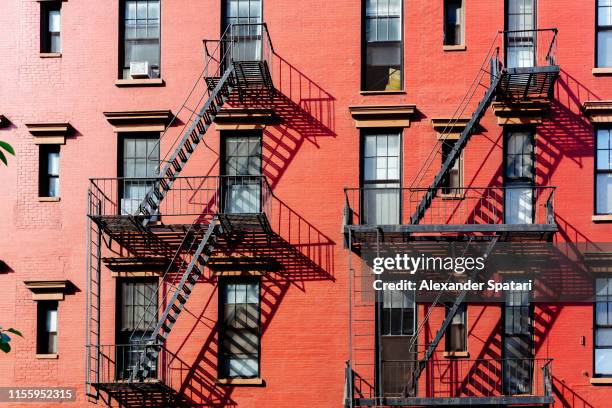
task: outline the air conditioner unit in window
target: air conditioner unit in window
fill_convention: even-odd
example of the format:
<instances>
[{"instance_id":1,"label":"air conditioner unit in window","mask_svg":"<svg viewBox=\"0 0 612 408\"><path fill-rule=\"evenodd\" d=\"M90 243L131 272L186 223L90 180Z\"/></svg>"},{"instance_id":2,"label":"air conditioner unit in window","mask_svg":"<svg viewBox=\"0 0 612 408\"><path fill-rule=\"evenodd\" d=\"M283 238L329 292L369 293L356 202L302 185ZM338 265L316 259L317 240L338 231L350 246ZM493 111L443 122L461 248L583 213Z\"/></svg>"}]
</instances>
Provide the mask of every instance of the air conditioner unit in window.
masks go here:
<instances>
[{"instance_id":1,"label":"air conditioner unit in window","mask_svg":"<svg viewBox=\"0 0 612 408\"><path fill-rule=\"evenodd\" d=\"M148 61L142 62L130 62L130 77L134 79L145 78L150 78L150 67Z\"/></svg>"}]
</instances>

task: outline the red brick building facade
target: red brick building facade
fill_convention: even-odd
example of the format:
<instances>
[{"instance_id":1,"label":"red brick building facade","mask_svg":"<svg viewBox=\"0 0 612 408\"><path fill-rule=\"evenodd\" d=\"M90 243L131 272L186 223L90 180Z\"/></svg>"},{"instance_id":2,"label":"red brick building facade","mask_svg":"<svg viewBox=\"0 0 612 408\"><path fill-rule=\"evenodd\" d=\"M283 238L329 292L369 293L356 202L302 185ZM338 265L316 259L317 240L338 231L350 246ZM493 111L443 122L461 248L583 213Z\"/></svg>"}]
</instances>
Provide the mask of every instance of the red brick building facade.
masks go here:
<instances>
[{"instance_id":1,"label":"red brick building facade","mask_svg":"<svg viewBox=\"0 0 612 408\"><path fill-rule=\"evenodd\" d=\"M91 1L13 0L2 3L0 47L0 137L17 151L0 170L0 326L18 328L25 337L11 340L12 352L0 356L0 387L76 387L76 406L283 406L462 405L466 403L502 406L608 407L611 394L606 343L607 281L599 280L606 311L598 321L594 303L535 305L531 314L530 370L535 373L527 388L506 388L495 378L492 387L458 394L450 388L427 388L428 376L417 378L416 392L407 390L414 364L394 374L375 364L395 358L380 355L381 334L373 319L376 306L355 303L355 276L361 262L358 237L383 236L403 242L432 231L415 231L414 225L449 225L445 235L499 237L503 228L542 242L607 242L612 233L612 155L612 4L605 0L551 2L546 0L276 2L264 0L181 1L153 0ZM440 343L436 353L445 351L468 367L478 361L500 362L503 354L502 305L469 304L462 316L464 341ZM442 306L432 312L417 300L410 319L414 328L424 321L432 338L446 317ZM475 217L473 207L496 200L500 214ZM530 214L507 211L528 197ZM416 333L401 331L398 342L407 341ZM455 217L431 211L460 209ZM552 374L539 363L553 358ZM448 171L435 179L446 161ZM420 350L427 342L417 334Z\"/></svg>"}]
</instances>

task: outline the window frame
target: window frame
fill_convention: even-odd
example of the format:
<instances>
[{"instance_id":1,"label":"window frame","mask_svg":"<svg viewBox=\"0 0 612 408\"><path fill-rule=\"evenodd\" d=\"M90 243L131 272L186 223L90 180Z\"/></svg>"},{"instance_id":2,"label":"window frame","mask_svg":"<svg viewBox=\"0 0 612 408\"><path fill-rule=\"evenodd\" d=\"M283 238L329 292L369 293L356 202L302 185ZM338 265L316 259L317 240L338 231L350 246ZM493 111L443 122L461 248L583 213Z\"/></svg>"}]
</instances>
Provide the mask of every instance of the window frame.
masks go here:
<instances>
[{"instance_id":1,"label":"window frame","mask_svg":"<svg viewBox=\"0 0 612 408\"><path fill-rule=\"evenodd\" d=\"M128 75L128 77L124 78L125 60L125 41L126 21L125 8L126 0L121 0L118 2L119 12L119 26L118 47L119 55L117 67L118 67L118 74L117 78L121 80L135 80ZM161 51L162 45L162 0L158 0L159 6L159 15L158 56L159 64L158 68L159 74L157 77L151 77L147 79L157 79L162 78L162 55ZM149 1L147 0L139 0L142 1Z\"/></svg>"},{"instance_id":2,"label":"window frame","mask_svg":"<svg viewBox=\"0 0 612 408\"><path fill-rule=\"evenodd\" d=\"M463 346L462 350L451 350L451 344L453 343L452 338L452 332L451 328L453 325L452 319L445 332L445 352L455 353L460 352L468 352L468 305L465 303L461 303L456 313L462 313L462 321L461 325L463 326L462 333L463 338L462 340ZM449 310L449 306L452 307L452 303L451 305L446 305L445 310L445 318L448 314Z\"/></svg>"},{"instance_id":3,"label":"window frame","mask_svg":"<svg viewBox=\"0 0 612 408\"><path fill-rule=\"evenodd\" d=\"M218 343L217 366L217 379L221 380L238 379L257 379L262 378L262 354L261 350L262 336L262 288L262 281L259 277L253 276L243 276L241 277L220 277L218 283ZM223 372L224 368L225 348L223 344L225 337L225 314L224 307L226 303L225 294L227 284L246 285L256 283L258 288L258 323L257 336L258 340L257 355L257 375L253 377L247 376L230 376L228 371L227 373Z\"/></svg>"},{"instance_id":4,"label":"window frame","mask_svg":"<svg viewBox=\"0 0 612 408\"><path fill-rule=\"evenodd\" d=\"M404 176L403 171L403 160L404 156L403 147L403 138L404 129L393 127L381 127L377 128L363 128L359 129L360 136L359 166L360 204L360 224L364 223L366 219L366 213L362 210L365 208L364 203L366 198L365 189L368 185L396 183L396 180L379 180L366 182L365 177L365 144L366 136L371 135L388 135L392 133L397 133L399 140L399 179L397 182L399 191L398 216L401 224L403 217L403 180Z\"/></svg>"},{"instance_id":5,"label":"window frame","mask_svg":"<svg viewBox=\"0 0 612 408\"><path fill-rule=\"evenodd\" d=\"M593 329L592 333L593 349L592 354L593 374L593 378L612 378L612 373L608 374L598 374L596 371L596 350L601 349L607 350L612 349L612 346L597 346L597 328L612 329L612 324L604 325L599 325L597 322L597 296L597 279L603 279L609 281L612 279L612 276L608 275L605 275L600 277L596 277L593 282L593 290L594 294L593 305ZM604 303L612 302L612 294L608 294L608 300ZM608 320L610 320L610 311L608 308ZM610 293L610 290L607 291Z\"/></svg>"},{"instance_id":6,"label":"window frame","mask_svg":"<svg viewBox=\"0 0 612 408\"><path fill-rule=\"evenodd\" d=\"M444 0L443 5L443 46L463 46L466 44L465 35L465 14L466 4L465 0ZM453 44L447 43L447 16L447 2L451 1L457 1L460 3L461 17L459 24L460 25L461 41Z\"/></svg>"},{"instance_id":7,"label":"window frame","mask_svg":"<svg viewBox=\"0 0 612 408\"><path fill-rule=\"evenodd\" d=\"M36 352L37 354L48 355L58 354L58 349L59 341L58 343L59 323L59 302L56 300L37 301L37 319ZM46 330L46 319L48 311L55 311L55 319L56 331L54 332ZM50 349L49 345L51 337L51 333L55 335L55 350Z\"/></svg>"},{"instance_id":8,"label":"window frame","mask_svg":"<svg viewBox=\"0 0 612 408\"><path fill-rule=\"evenodd\" d=\"M39 188L39 197L50 198L61 198L61 146L58 144L41 144L39 147L39 182L38 180ZM49 163L49 155L56 152L58 156L58 169L57 174L51 174L48 169ZM57 179L57 194L52 196L50 193L51 179Z\"/></svg>"},{"instance_id":9,"label":"window frame","mask_svg":"<svg viewBox=\"0 0 612 408\"><path fill-rule=\"evenodd\" d=\"M450 199L463 197L465 192L464 187L464 174L463 151L461 151L456 162L459 180L459 186L451 186L449 175L442 179L440 186L440 193L442 197ZM442 141L441 154L441 160L440 167L443 165L450 152L444 152L445 147L452 149L458 140L451 140L447 139ZM453 144L449 146L447 143L449 142ZM448 181L448 185L444 185L446 181ZM446 188L449 192L443 192ZM450 168L449 171L454 169Z\"/></svg>"},{"instance_id":10,"label":"window frame","mask_svg":"<svg viewBox=\"0 0 612 408\"><path fill-rule=\"evenodd\" d=\"M599 7L601 7L598 3L602 0L597 0L593 3L595 3L595 33L594 56L594 68L612 68L612 65L608 66L601 66L599 62L599 51L598 53L599 45L599 33L603 31L612 32L612 25L601 25L600 27L599 20Z\"/></svg>"},{"instance_id":11,"label":"window frame","mask_svg":"<svg viewBox=\"0 0 612 408\"><path fill-rule=\"evenodd\" d=\"M531 188L531 219L534 223L536 212L537 193L535 189L536 185L537 167L537 160L536 128L529 126L512 126L504 129L503 134L503 158L502 162L503 168L502 172L503 186L503 222L507 224L507 219L506 198L509 186ZM509 179L507 172L508 160L508 147L509 135L514 133L528 133L531 141L532 148L530 157L532 165L532 178L521 177L514 179Z\"/></svg>"},{"instance_id":12,"label":"window frame","mask_svg":"<svg viewBox=\"0 0 612 408\"><path fill-rule=\"evenodd\" d=\"M509 12L510 0L504 0L504 31L511 31L509 25ZM533 0L533 26L532 30L535 32L538 28L538 0ZM504 43L503 62L506 67L508 67L508 52L510 40L506 34L505 36ZM537 47L538 45L537 38L532 38L533 44L533 66L535 66L537 62L536 58L537 54Z\"/></svg>"},{"instance_id":13,"label":"window frame","mask_svg":"<svg viewBox=\"0 0 612 408\"><path fill-rule=\"evenodd\" d=\"M400 38L399 42L400 54L400 88L396 90L385 90L371 91L366 89L367 44L368 44L366 36L367 22L367 6L366 4L367 0L361 0L361 62L360 66L361 70L360 89L361 92L370 93L401 93L405 92L404 76L405 66L405 55L404 46L405 42L404 27L405 12L404 7L404 1L400 0L400 21L399 25L400 29Z\"/></svg>"},{"instance_id":14,"label":"window frame","mask_svg":"<svg viewBox=\"0 0 612 408\"><path fill-rule=\"evenodd\" d=\"M62 50L62 11L61 13L62 5L62 0L55 0L51 1L40 1L40 53L45 54L61 54ZM52 50L52 32L49 31L49 17L51 11L58 11L60 16L59 44L59 50Z\"/></svg>"},{"instance_id":15,"label":"window frame","mask_svg":"<svg viewBox=\"0 0 612 408\"><path fill-rule=\"evenodd\" d=\"M597 183L597 179L599 174L612 174L612 169L607 170L601 169L603 170L598 169L598 151L601 149L598 149L598 136L599 130L605 129L609 131L609 136L610 138L609 145L612 155L612 124L606 124L604 125L598 125L594 127L594 158L593 199L593 214L598 215L612 215L612 212L606 213L602 213L598 212L597 203L598 194Z\"/></svg>"}]
</instances>

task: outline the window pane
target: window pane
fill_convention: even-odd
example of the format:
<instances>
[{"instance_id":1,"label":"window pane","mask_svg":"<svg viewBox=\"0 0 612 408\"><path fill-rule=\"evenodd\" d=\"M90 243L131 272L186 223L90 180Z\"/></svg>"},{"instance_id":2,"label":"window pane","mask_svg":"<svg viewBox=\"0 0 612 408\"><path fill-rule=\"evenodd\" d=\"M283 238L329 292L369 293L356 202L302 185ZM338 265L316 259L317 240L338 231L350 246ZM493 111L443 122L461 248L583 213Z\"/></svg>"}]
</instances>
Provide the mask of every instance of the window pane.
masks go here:
<instances>
[{"instance_id":1,"label":"window pane","mask_svg":"<svg viewBox=\"0 0 612 408\"><path fill-rule=\"evenodd\" d=\"M61 30L61 23L60 10L50 10L49 13L49 19L48 23L49 31L52 32L60 32Z\"/></svg>"},{"instance_id":2,"label":"window pane","mask_svg":"<svg viewBox=\"0 0 612 408\"><path fill-rule=\"evenodd\" d=\"M59 152L50 152L48 155L48 174L51 175L59 175Z\"/></svg>"},{"instance_id":3,"label":"window pane","mask_svg":"<svg viewBox=\"0 0 612 408\"><path fill-rule=\"evenodd\" d=\"M49 332L56 332L57 330L57 310L47 310L46 319L46 330Z\"/></svg>"},{"instance_id":4,"label":"window pane","mask_svg":"<svg viewBox=\"0 0 612 408\"><path fill-rule=\"evenodd\" d=\"M612 4L606 5L605 5L601 3L606 3L606 1L600 1L600 7L598 7L598 25L601 26L608 26L612 25Z\"/></svg>"},{"instance_id":5,"label":"window pane","mask_svg":"<svg viewBox=\"0 0 612 408\"><path fill-rule=\"evenodd\" d=\"M49 187L48 196L51 197L59 197L60 194L59 189L59 178L57 177L51 177L49 180Z\"/></svg>"},{"instance_id":6,"label":"window pane","mask_svg":"<svg viewBox=\"0 0 612 408\"><path fill-rule=\"evenodd\" d=\"M597 174L596 181L596 212L599 214L608 214L612 213L612 174Z\"/></svg>"},{"instance_id":7,"label":"window pane","mask_svg":"<svg viewBox=\"0 0 612 408\"><path fill-rule=\"evenodd\" d=\"M612 346L612 329L607 329L599 328L596 330L596 334L595 345L598 346Z\"/></svg>"},{"instance_id":8,"label":"window pane","mask_svg":"<svg viewBox=\"0 0 612 408\"><path fill-rule=\"evenodd\" d=\"M597 57L598 67L612 67L612 30L607 31L598 31L598 55Z\"/></svg>"},{"instance_id":9,"label":"window pane","mask_svg":"<svg viewBox=\"0 0 612 408\"><path fill-rule=\"evenodd\" d=\"M595 374L612 374L612 349L595 349Z\"/></svg>"}]
</instances>

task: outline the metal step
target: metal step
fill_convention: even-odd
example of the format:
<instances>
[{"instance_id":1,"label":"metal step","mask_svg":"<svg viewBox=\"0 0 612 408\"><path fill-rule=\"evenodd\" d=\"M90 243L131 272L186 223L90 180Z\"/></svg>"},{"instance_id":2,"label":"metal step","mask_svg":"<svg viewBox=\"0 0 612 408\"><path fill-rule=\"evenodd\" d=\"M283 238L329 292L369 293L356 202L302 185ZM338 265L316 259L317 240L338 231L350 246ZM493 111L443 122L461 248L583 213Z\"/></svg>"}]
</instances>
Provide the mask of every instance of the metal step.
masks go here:
<instances>
[{"instance_id":1,"label":"metal step","mask_svg":"<svg viewBox=\"0 0 612 408\"><path fill-rule=\"evenodd\" d=\"M208 252L218 241L217 236L223 233L220 223L214 218L206 231L195 251L189 263L183 273L181 280L178 284L164 311L160 317L154 329L151 338L146 341L152 346L156 344L164 344L170 334L171 330L188 299L191 293L197 279L201 274L201 268L205 265L209 258ZM153 366L156 362L158 351L154 349L148 352L143 351L140 357L139 369L132 373L131 381L144 381L148 376Z\"/></svg>"}]
</instances>

